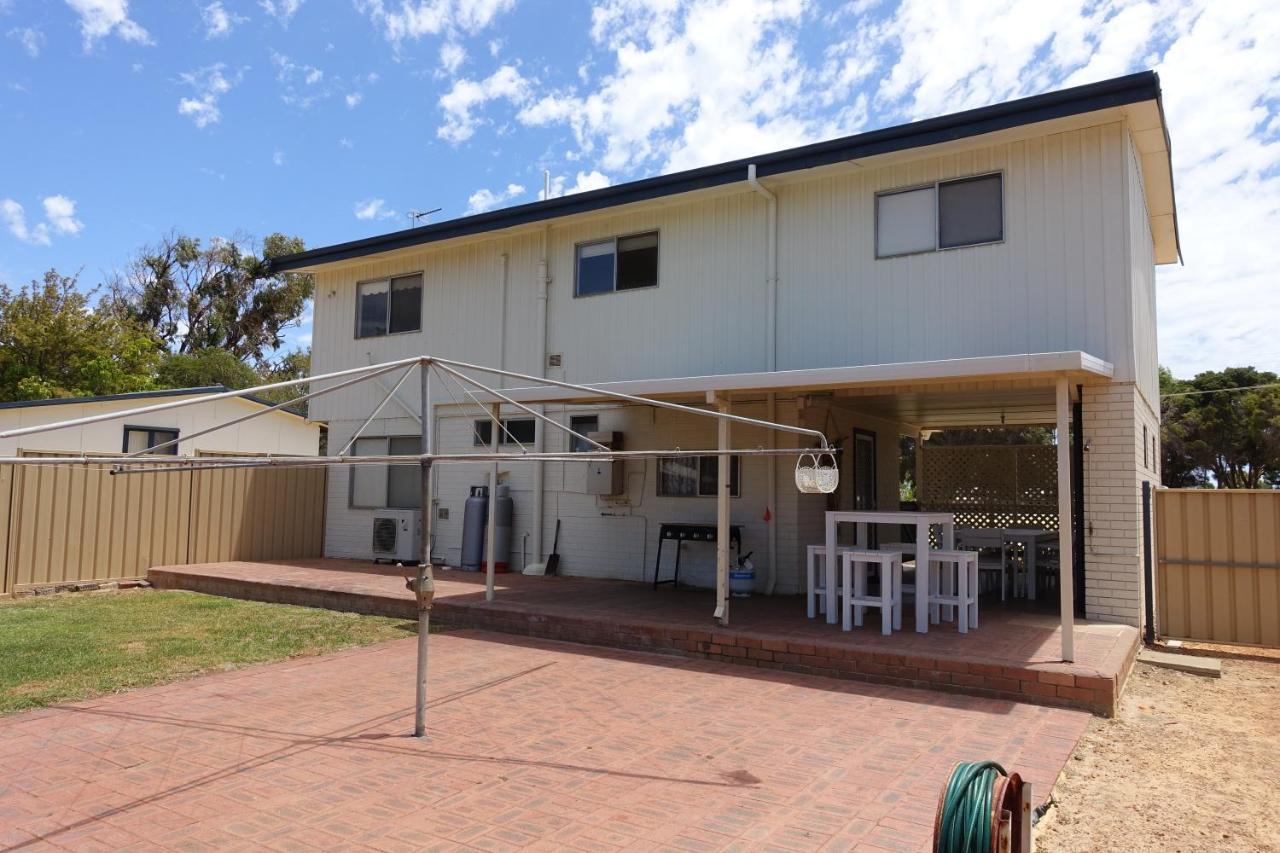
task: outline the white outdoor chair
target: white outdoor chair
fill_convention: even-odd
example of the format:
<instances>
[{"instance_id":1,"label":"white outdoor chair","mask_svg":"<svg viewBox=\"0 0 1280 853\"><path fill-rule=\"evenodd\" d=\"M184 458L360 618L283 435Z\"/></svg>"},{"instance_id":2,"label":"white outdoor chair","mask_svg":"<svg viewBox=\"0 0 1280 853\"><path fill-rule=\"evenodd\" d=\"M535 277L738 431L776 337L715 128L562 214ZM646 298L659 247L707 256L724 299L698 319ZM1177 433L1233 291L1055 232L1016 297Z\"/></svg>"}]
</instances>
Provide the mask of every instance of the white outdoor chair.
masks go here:
<instances>
[{"instance_id":1,"label":"white outdoor chair","mask_svg":"<svg viewBox=\"0 0 1280 853\"><path fill-rule=\"evenodd\" d=\"M824 544L806 546L806 581L807 617L813 619L817 614L826 614L826 548ZM849 550L851 546L836 545L837 557ZM839 571L833 573L835 579L837 600L840 592ZM822 565L818 567L821 559Z\"/></svg>"},{"instance_id":2,"label":"white outdoor chair","mask_svg":"<svg viewBox=\"0 0 1280 853\"><path fill-rule=\"evenodd\" d=\"M843 588L842 593L842 628L846 631L863 624L864 609L869 606L881 609L882 635L890 635L893 629L901 629L902 589L902 556L900 552L875 549L871 550L847 550L841 555ZM879 593L875 596L868 595L868 569L874 564L879 568Z\"/></svg>"},{"instance_id":3,"label":"white outdoor chair","mask_svg":"<svg viewBox=\"0 0 1280 853\"><path fill-rule=\"evenodd\" d=\"M997 529L962 529L956 532L957 548L973 551L978 554L978 570L980 576L994 575L998 577L1001 601L1006 601L1009 584L1008 579L1009 556L1007 544L1002 531ZM999 550L998 559L992 552Z\"/></svg>"},{"instance_id":4,"label":"white outdoor chair","mask_svg":"<svg viewBox=\"0 0 1280 853\"><path fill-rule=\"evenodd\" d=\"M953 610L959 610L956 619L959 633L967 633L970 627L978 628L978 562L976 552L963 550L951 551L944 550L930 553L930 593L928 599L931 623L937 624L943 614L950 621ZM940 613L940 608L946 608L946 614Z\"/></svg>"}]
</instances>

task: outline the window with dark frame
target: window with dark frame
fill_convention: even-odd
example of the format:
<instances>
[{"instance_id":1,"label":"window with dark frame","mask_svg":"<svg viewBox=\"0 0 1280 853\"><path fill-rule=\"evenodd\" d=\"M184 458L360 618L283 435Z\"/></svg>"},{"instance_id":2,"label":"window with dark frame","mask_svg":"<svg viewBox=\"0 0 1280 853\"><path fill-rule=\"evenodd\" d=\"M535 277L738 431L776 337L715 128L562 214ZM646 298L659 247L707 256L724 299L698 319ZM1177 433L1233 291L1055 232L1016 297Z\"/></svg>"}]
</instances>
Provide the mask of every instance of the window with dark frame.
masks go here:
<instances>
[{"instance_id":1,"label":"window with dark frame","mask_svg":"<svg viewBox=\"0 0 1280 853\"><path fill-rule=\"evenodd\" d=\"M361 465L351 467L349 493L349 504L352 508L393 509L421 509L421 491L420 466L414 462L404 464L391 464L384 466ZM421 435L369 437L358 438L351 449L354 456L417 456L421 451Z\"/></svg>"},{"instance_id":2,"label":"window with dark frame","mask_svg":"<svg viewBox=\"0 0 1280 853\"><path fill-rule=\"evenodd\" d=\"M718 455L703 455L695 457L661 457L658 461L657 496L662 497L713 497L717 496L718 470ZM730 497L740 497L739 456L730 456Z\"/></svg>"},{"instance_id":3,"label":"window with dark frame","mask_svg":"<svg viewBox=\"0 0 1280 853\"><path fill-rule=\"evenodd\" d=\"M421 330L422 294L422 274L415 274L376 281L363 282L357 285L357 319L356 338L374 337Z\"/></svg>"},{"instance_id":4,"label":"window with dark frame","mask_svg":"<svg viewBox=\"0 0 1280 853\"><path fill-rule=\"evenodd\" d=\"M579 244L576 250L575 296L584 296L654 287L658 285L659 235L656 231Z\"/></svg>"},{"instance_id":5,"label":"window with dark frame","mask_svg":"<svg viewBox=\"0 0 1280 853\"><path fill-rule=\"evenodd\" d=\"M886 191L876 195L875 208L876 223L875 250L878 259L1000 242L1004 239L1003 218L1003 173L988 174L936 182L925 186Z\"/></svg>"},{"instance_id":6,"label":"window with dark frame","mask_svg":"<svg viewBox=\"0 0 1280 853\"><path fill-rule=\"evenodd\" d=\"M527 446L534 442L536 433L536 421L531 418L502 419L502 433L499 438L500 444L505 445L519 444ZM473 446L482 447L491 446L493 423L491 419L476 419L473 424Z\"/></svg>"},{"instance_id":7,"label":"window with dark frame","mask_svg":"<svg viewBox=\"0 0 1280 853\"><path fill-rule=\"evenodd\" d=\"M169 442L174 441L179 437L179 431L171 428L162 428L139 426L125 426L123 437L123 453L139 453ZM157 455L178 455L178 445L174 444L157 451Z\"/></svg>"},{"instance_id":8,"label":"window with dark frame","mask_svg":"<svg viewBox=\"0 0 1280 853\"><path fill-rule=\"evenodd\" d=\"M599 419L597 415L570 416L569 428L578 434L589 437L591 433L599 431ZM569 448L570 452L590 452L597 448L584 440L571 435L569 439L570 444Z\"/></svg>"}]
</instances>

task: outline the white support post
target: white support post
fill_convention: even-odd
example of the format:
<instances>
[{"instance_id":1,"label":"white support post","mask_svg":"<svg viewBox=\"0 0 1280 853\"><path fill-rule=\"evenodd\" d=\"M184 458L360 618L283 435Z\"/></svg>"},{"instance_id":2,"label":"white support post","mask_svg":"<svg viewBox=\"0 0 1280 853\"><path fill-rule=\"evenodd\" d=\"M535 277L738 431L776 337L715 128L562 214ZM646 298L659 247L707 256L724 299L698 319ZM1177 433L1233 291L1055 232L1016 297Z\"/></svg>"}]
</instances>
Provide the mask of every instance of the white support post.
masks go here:
<instances>
[{"instance_id":1,"label":"white support post","mask_svg":"<svg viewBox=\"0 0 1280 853\"><path fill-rule=\"evenodd\" d=\"M499 463L495 461L492 467L488 500L485 550L486 560L486 580L485 597L486 601L493 601L495 597L496 549L496 501L499 470ZM492 453L498 454L502 425L500 414L500 403L491 405L492 420L490 445Z\"/></svg>"},{"instance_id":2,"label":"white support post","mask_svg":"<svg viewBox=\"0 0 1280 853\"><path fill-rule=\"evenodd\" d=\"M717 527L716 570L717 604L715 616L721 625L729 625L729 590L728 586L729 572L731 472L731 458L725 453L730 447L730 421L721 417L718 421L718 438L717 475ZM709 391L708 402L716 405L718 411L727 414L729 410L729 401Z\"/></svg>"},{"instance_id":3,"label":"white support post","mask_svg":"<svg viewBox=\"0 0 1280 853\"><path fill-rule=\"evenodd\" d=\"M1070 450L1070 391L1068 381L1065 377L1058 377L1056 384L1058 506L1059 577L1062 659L1068 662L1074 661L1074 597L1072 515L1072 492Z\"/></svg>"}]
</instances>

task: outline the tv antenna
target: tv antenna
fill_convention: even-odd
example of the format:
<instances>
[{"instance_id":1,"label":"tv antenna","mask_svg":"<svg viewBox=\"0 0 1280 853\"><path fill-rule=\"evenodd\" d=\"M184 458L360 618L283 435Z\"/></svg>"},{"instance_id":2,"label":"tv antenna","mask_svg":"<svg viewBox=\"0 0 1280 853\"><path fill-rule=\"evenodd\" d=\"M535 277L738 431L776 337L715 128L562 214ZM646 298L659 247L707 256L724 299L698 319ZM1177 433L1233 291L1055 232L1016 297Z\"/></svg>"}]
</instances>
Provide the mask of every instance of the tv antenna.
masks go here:
<instances>
[{"instance_id":1,"label":"tv antenna","mask_svg":"<svg viewBox=\"0 0 1280 853\"><path fill-rule=\"evenodd\" d=\"M433 214L441 211L443 209L438 207L434 209L426 211L421 211L414 209L410 210L407 214L410 220L411 228L417 226L419 220L428 217Z\"/></svg>"}]
</instances>

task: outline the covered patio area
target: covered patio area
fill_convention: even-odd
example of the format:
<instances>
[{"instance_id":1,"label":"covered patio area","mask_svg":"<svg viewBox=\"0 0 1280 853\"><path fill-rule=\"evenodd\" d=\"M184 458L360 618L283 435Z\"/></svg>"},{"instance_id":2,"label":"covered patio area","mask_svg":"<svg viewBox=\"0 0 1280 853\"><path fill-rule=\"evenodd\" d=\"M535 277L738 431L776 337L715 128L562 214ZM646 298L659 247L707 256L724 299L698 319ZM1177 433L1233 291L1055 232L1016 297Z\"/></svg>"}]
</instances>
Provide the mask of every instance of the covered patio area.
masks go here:
<instances>
[{"instance_id":1,"label":"covered patio area","mask_svg":"<svg viewBox=\"0 0 1280 853\"><path fill-rule=\"evenodd\" d=\"M800 596L761 596L735 600L733 624L713 629L707 622L715 591L665 587L655 591L649 584L570 577L539 577L499 574L495 599L486 602L484 574L455 571L439 571L432 618L450 627L481 628L505 633L729 662L737 665L1087 709L1111 715L1139 644L1133 627L1080 621L1075 622L1075 661L1063 660L1058 614L1006 607L985 615L980 634L958 635L950 625L921 634L911 629L911 612L904 612L904 630L885 637L873 626L845 632L820 620L805 619L805 604ZM415 618L414 595L406 589L402 568L345 560L303 560L284 562L234 562L152 568L148 576L156 586L250 599Z\"/></svg>"}]
</instances>

